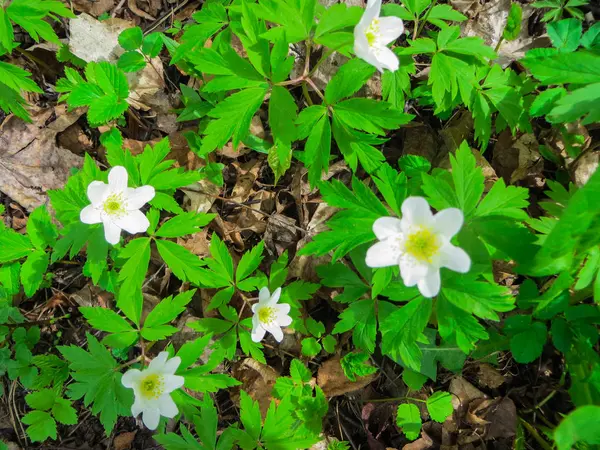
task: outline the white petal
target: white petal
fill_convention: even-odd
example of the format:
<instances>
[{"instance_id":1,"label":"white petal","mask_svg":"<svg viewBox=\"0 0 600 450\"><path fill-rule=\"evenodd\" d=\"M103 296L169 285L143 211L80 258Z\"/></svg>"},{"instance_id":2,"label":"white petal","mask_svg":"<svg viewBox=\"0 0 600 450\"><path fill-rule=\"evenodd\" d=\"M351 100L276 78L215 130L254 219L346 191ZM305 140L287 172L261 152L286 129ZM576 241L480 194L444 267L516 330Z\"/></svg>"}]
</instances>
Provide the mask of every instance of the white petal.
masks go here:
<instances>
[{"instance_id":1,"label":"white petal","mask_svg":"<svg viewBox=\"0 0 600 450\"><path fill-rule=\"evenodd\" d=\"M160 419L160 413L158 408L152 407L154 408L146 408L143 412L142 416L142 420L144 424L147 428L151 430L155 430L158 426Z\"/></svg>"},{"instance_id":2,"label":"white petal","mask_svg":"<svg viewBox=\"0 0 600 450\"><path fill-rule=\"evenodd\" d=\"M148 185L133 189L129 188L127 191L127 206L126 204L128 210L136 210L141 208L147 203L153 199L155 195L155 188L149 185Z\"/></svg>"},{"instance_id":3,"label":"white petal","mask_svg":"<svg viewBox=\"0 0 600 450\"><path fill-rule=\"evenodd\" d=\"M156 373L162 373L163 371L169 355L168 352L164 351L158 354L150 363L148 367L149 370Z\"/></svg>"},{"instance_id":4,"label":"white petal","mask_svg":"<svg viewBox=\"0 0 600 450\"><path fill-rule=\"evenodd\" d=\"M377 59L382 67L391 71L394 72L399 69L399 60L395 53L387 47L382 47L377 55Z\"/></svg>"},{"instance_id":5,"label":"white petal","mask_svg":"<svg viewBox=\"0 0 600 450\"><path fill-rule=\"evenodd\" d=\"M271 295L269 290L268 287L264 287L260 289L259 294L259 302L262 303L266 303L270 299Z\"/></svg>"},{"instance_id":6,"label":"white petal","mask_svg":"<svg viewBox=\"0 0 600 450\"><path fill-rule=\"evenodd\" d=\"M420 292L423 296L428 298L435 297L439 293L441 282L440 273L438 269L433 269L428 272L428 274L418 282L418 287Z\"/></svg>"},{"instance_id":7,"label":"white petal","mask_svg":"<svg viewBox=\"0 0 600 450\"><path fill-rule=\"evenodd\" d=\"M262 326L258 325L258 326L252 328L251 338L253 342L259 342L264 338L266 331Z\"/></svg>"},{"instance_id":8,"label":"white petal","mask_svg":"<svg viewBox=\"0 0 600 450\"><path fill-rule=\"evenodd\" d=\"M122 377L122 383L124 387L128 388L132 388L135 386L134 385L138 384L140 379L141 373L141 371L137 369L129 369Z\"/></svg>"},{"instance_id":9,"label":"white petal","mask_svg":"<svg viewBox=\"0 0 600 450\"><path fill-rule=\"evenodd\" d=\"M259 303L254 303L251 307L252 312L255 313L256 313L256 311L259 305Z\"/></svg>"},{"instance_id":10,"label":"white petal","mask_svg":"<svg viewBox=\"0 0 600 450\"><path fill-rule=\"evenodd\" d=\"M82 223L89 224L96 224L102 222L101 212L98 210L91 204L82 209L80 213L80 219Z\"/></svg>"},{"instance_id":11,"label":"white petal","mask_svg":"<svg viewBox=\"0 0 600 450\"><path fill-rule=\"evenodd\" d=\"M126 169L122 166L114 166L110 171L108 177L108 181L111 191L116 192L125 192L127 188L128 182L128 174Z\"/></svg>"},{"instance_id":12,"label":"white petal","mask_svg":"<svg viewBox=\"0 0 600 450\"><path fill-rule=\"evenodd\" d=\"M402 257L399 264L400 273L404 283L406 287L411 287L415 285L422 279L426 276L429 271L429 266L426 265L419 262L413 258L409 257Z\"/></svg>"},{"instance_id":13,"label":"white petal","mask_svg":"<svg viewBox=\"0 0 600 450\"><path fill-rule=\"evenodd\" d=\"M369 45L366 37L364 28L359 28L359 25L356 25L354 33L354 51L355 55L369 64L375 67L378 71L383 72L383 69L377 58Z\"/></svg>"},{"instance_id":14,"label":"white petal","mask_svg":"<svg viewBox=\"0 0 600 450\"><path fill-rule=\"evenodd\" d=\"M381 8L382 0L368 0L366 8L361 20L365 20L366 24L370 24L372 20L379 17Z\"/></svg>"},{"instance_id":15,"label":"white petal","mask_svg":"<svg viewBox=\"0 0 600 450\"><path fill-rule=\"evenodd\" d=\"M282 315L284 316L279 316L277 319L277 324L281 327L285 327L291 324L292 323L292 319L291 317L287 315Z\"/></svg>"},{"instance_id":16,"label":"white petal","mask_svg":"<svg viewBox=\"0 0 600 450\"><path fill-rule=\"evenodd\" d=\"M406 231L405 227L415 225L429 225L431 222L433 217L428 202L422 197L408 197L403 203L401 209L403 216L402 218L404 231Z\"/></svg>"},{"instance_id":17,"label":"white petal","mask_svg":"<svg viewBox=\"0 0 600 450\"><path fill-rule=\"evenodd\" d=\"M150 225L148 220L144 213L139 210L131 210L126 212L123 216L113 219L113 221L117 226L131 234L141 233L146 231Z\"/></svg>"},{"instance_id":18,"label":"white petal","mask_svg":"<svg viewBox=\"0 0 600 450\"><path fill-rule=\"evenodd\" d=\"M379 240L383 240L387 238L396 236L402 233L401 225L402 221L395 217L379 217L373 224L372 228L374 233Z\"/></svg>"},{"instance_id":19,"label":"white petal","mask_svg":"<svg viewBox=\"0 0 600 450\"><path fill-rule=\"evenodd\" d=\"M377 268L398 265L401 254L400 247L394 238L376 243L367 250L366 257L366 266L373 268Z\"/></svg>"},{"instance_id":20,"label":"white petal","mask_svg":"<svg viewBox=\"0 0 600 450\"><path fill-rule=\"evenodd\" d=\"M277 311L278 315L284 316L288 314L290 311L291 307L289 304L283 303L278 305L277 306Z\"/></svg>"},{"instance_id":21,"label":"white petal","mask_svg":"<svg viewBox=\"0 0 600 450\"><path fill-rule=\"evenodd\" d=\"M105 196L109 191L108 185L100 181L92 181L88 186L87 191L87 195L92 204L97 206L103 202Z\"/></svg>"},{"instance_id":22,"label":"white petal","mask_svg":"<svg viewBox=\"0 0 600 450\"><path fill-rule=\"evenodd\" d=\"M105 238L107 242L113 245L118 244L120 240L121 228L108 219L103 218L102 220L103 222Z\"/></svg>"},{"instance_id":23,"label":"white petal","mask_svg":"<svg viewBox=\"0 0 600 450\"><path fill-rule=\"evenodd\" d=\"M268 302L266 303L269 305L273 305L277 304L280 298L282 290L281 287L279 287L272 293Z\"/></svg>"},{"instance_id":24,"label":"white petal","mask_svg":"<svg viewBox=\"0 0 600 450\"><path fill-rule=\"evenodd\" d=\"M176 372L178 368L181 363L181 358L177 356L175 356L167 361L164 366L163 371L164 374L167 374L172 375Z\"/></svg>"},{"instance_id":25,"label":"white petal","mask_svg":"<svg viewBox=\"0 0 600 450\"><path fill-rule=\"evenodd\" d=\"M433 218L433 230L437 233L441 234L449 239L450 239L459 232L463 224L464 218L462 211L456 208L447 208L437 213Z\"/></svg>"},{"instance_id":26,"label":"white petal","mask_svg":"<svg viewBox=\"0 0 600 450\"><path fill-rule=\"evenodd\" d=\"M166 394L159 398L159 407L160 415L168 418L172 418L176 416L179 412L177 407L170 395Z\"/></svg>"},{"instance_id":27,"label":"white petal","mask_svg":"<svg viewBox=\"0 0 600 450\"><path fill-rule=\"evenodd\" d=\"M440 249L440 259L439 263L441 267L445 267L451 270L461 273L466 273L470 270L471 262L469 255L462 249L451 244L447 244Z\"/></svg>"},{"instance_id":28,"label":"white petal","mask_svg":"<svg viewBox=\"0 0 600 450\"><path fill-rule=\"evenodd\" d=\"M268 332L272 334L277 342L281 342L283 339L283 332L280 326L276 324L272 324L274 325L268 325L266 328Z\"/></svg>"},{"instance_id":29,"label":"white petal","mask_svg":"<svg viewBox=\"0 0 600 450\"><path fill-rule=\"evenodd\" d=\"M386 45L396 40L404 31L404 27L403 22L400 18L393 16L383 17L379 18L380 33L379 37L381 45Z\"/></svg>"},{"instance_id":30,"label":"white petal","mask_svg":"<svg viewBox=\"0 0 600 450\"><path fill-rule=\"evenodd\" d=\"M133 417L137 417L137 415L143 411L144 411L146 405L145 404L142 400L136 397L135 400L131 406L131 414Z\"/></svg>"},{"instance_id":31,"label":"white petal","mask_svg":"<svg viewBox=\"0 0 600 450\"><path fill-rule=\"evenodd\" d=\"M164 375L164 385L165 393L169 393L175 390L180 388L184 385L185 379L184 377L176 375Z\"/></svg>"}]
</instances>

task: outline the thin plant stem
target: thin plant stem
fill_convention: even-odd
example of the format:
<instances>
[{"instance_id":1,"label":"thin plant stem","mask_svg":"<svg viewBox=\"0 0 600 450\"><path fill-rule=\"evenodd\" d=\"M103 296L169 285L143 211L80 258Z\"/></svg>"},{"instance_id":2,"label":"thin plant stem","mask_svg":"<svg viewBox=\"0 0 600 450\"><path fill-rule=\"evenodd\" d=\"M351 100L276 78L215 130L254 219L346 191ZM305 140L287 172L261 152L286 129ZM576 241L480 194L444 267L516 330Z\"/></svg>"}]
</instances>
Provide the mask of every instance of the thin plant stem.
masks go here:
<instances>
[{"instance_id":1,"label":"thin plant stem","mask_svg":"<svg viewBox=\"0 0 600 450\"><path fill-rule=\"evenodd\" d=\"M543 450L552 450L552 446L547 443L541 436L535 428L521 417L519 417L519 419L522 424L528 432L537 442Z\"/></svg>"},{"instance_id":2,"label":"thin plant stem","mask_svg":"<svg viewBox=\"0 0 600 450\"><path fill-rule=\"evenodd\" d=\"M436 6L438 0L433 0L431 6L427 11L424 18L416 32L417 33L413 36L413 40L417 39L424 27L430 14L432 9Z\"/></svg>"}]
</instances>

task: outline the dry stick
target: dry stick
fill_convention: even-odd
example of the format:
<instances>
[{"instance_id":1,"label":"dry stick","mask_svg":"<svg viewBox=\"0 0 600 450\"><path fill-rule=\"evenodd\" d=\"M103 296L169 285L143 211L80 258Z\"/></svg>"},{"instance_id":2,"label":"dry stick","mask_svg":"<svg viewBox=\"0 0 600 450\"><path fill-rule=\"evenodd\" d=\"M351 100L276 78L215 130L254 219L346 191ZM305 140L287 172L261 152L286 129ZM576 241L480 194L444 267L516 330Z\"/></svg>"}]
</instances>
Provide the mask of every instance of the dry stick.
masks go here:
<instances>
[{"instance_id":1,"label":"dry stick","mask_svg":"<svg viewBox=\"0 0 600 450\"><path fill-rule=\"evenodd\" d=\"M552 450L552 446L547 443L540 435L536 429L530 424L526 421L523 418L519 417L519 420L529 433L537 442L544 450Z\"/></svg>"},{"instance_id":2,"label":"dry stick","mask_svg":"<svg viewBox=\"0 0 600 450\"><path fill-rule=\"evenodd\" d=\"M147 29L144 32L144 34L147 34L157 28L168 19L168 17L173 15L189 3L189 0L184 0L183 2L159 19L152 25Z\"/></svg>"},{"instance_id":3,"label":"dry stick","mask_svg":"<svg viewBox=\"0 0 600 450\"><path fill-rule=\"evenodd\" d=\"M115 8L114 7L112 14L111 12L111 16L113 19L117 15L124 5L126 0L120 0L120 1Z\"/></svg>"}]
</instances>

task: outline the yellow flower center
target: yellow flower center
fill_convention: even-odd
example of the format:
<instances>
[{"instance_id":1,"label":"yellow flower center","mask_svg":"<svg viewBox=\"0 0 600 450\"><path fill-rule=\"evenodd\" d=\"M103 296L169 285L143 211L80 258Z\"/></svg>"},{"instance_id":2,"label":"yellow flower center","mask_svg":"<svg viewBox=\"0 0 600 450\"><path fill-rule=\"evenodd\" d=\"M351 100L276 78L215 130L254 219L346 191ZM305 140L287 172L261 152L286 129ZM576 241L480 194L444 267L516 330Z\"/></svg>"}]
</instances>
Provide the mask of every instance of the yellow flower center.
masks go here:
<instances>
[{"instance_id":1,"label":"yellow flower center","mask_svg":"<svg viewBox=\"0 0 600 450\"><path fill-rule=\"evenodd\" d=\"M156 374L150 374L144 378L141 382L141 395L147 399L157 399L163 394L164 390L164 385L163 376Z\"/></svg>"},{"instance_id":2,"label":"yellow flower center","mask_svg":"<svg viewBox=\"0 0 600 450\"><path fill-rule=\"evenodd\" d=\"M103 205L103 209L106 214L113 216L117 216L121 215L125 212L125 208L122 194L111 194L105 201Z\"/></svg>"},{"instance_id":3,"label":"yellow flower center","mask_svg":"<svg viewBox=\"0 0 600 450\"><path fill-rule=\"evenodd\" d=\"M275 308L266 306L268 307L263 307L258 310L258 317L260 322L265 323L271 323L275 321L276 316L276 312Z\"/></svg>"},{"instance_id":4,"label":"yellow flower center","mask_svg":"<svg viewBox=\"0 0 600 450\"><path fill-rule=\"evenodd\" d=\"M365 32L366 39L367 39L369 46L372 47L376 44L378 36L380 32L379 19L375 18L371 23Z\"/></svg>"},{"instance_id":5,"label":"yellow flower center","mask_svg":"<svg viewBox=\"0 0 600 450\"><path fill-rule=\"evenodd\" d=\"M440 247L437 236L429 228L421 227L416 231L408 235L408 236L405 242L405 251L419 261L431 263L432 259L437 253Z\"/></svg>"}]
</instances>

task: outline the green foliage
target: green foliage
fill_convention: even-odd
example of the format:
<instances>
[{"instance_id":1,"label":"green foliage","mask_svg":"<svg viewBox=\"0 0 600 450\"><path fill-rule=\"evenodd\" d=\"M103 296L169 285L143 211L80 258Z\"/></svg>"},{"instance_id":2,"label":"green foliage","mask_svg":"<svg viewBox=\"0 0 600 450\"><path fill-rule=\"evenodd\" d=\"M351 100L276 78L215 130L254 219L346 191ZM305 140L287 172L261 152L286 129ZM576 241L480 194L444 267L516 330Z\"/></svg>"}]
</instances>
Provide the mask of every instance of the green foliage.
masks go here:
<instances>
[{"instance_id":1,"label":"green foliage","mask_svg":"<svg viewBox=\"0 0 600 450\"><path fill-rule=\"evenodd\" d=\"M366 353L358 352L360 353L348 353L339 361L346 377L351 381L356 381L357 377L364 377L376 373L377 368L366 363L369 357Z\"/></svg>"},{"instance_id":2,"label":"green foliage","mask_svg":"<svg viewBox=\"0 0 600 450\"><path fill-rule=\"evenodd\" d=\"M590 406L578 408L565 417L554 431L554 439L557 445L558 450L566 450L574 447L577 442L593 445L600 445L600 439L596 432L597 428L600 423L600 406Z\"/></svg>"},{"instance_id":3,"label":"green foliage","mask_svg":"<svg viewBox=\"0 0 600 450\"><path fill-rule=\"evenodd\" d=\"M396 420L397 427L398 426L409 440L415 440L419 436L422 423L419 410L416 405L409 403L398 406Z\"/></svg>"}]
</instances>

